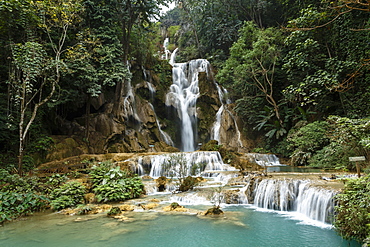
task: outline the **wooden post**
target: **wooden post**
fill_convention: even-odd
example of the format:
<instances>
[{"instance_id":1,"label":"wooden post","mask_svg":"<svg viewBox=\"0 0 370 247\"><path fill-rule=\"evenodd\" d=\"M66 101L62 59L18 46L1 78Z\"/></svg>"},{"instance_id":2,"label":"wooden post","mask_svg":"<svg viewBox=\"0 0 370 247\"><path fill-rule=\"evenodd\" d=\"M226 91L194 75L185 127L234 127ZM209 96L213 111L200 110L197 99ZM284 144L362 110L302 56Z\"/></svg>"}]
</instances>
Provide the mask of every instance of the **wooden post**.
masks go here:
<instances>
[{"instance_id":1,"label":"wooden post","mask_svg":"<svg viewBox=\"0 0 370 247\"><path fill-rule=\"evenodd\" d=\"M358 156L356 157L349 157L349 161L356 162L356 166L357 174L358 178L360 178L361 174L360 166L358 162L360 161L364 161L366 160L365 156Z\"/></svg>"},{"instance_id":2,"label":"wooden post","mask_svg":"<svg viewBox=\"0 0 370 247\"><path fill-rule=\"evenodd\" d=\"M358 161L356 161L356 165L357 175L359 179L361 175L360 172L360 164L359 166Z\"/></svg>"}]
</instances>

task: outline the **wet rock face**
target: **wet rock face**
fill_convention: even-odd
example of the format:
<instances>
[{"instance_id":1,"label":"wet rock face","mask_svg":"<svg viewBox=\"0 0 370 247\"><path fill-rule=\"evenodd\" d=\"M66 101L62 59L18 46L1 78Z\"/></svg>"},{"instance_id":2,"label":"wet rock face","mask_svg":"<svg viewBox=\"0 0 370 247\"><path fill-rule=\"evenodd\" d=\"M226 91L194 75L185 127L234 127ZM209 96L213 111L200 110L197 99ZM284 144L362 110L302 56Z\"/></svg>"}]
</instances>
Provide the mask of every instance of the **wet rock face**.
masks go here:
<instances>
[{"instance_id":1,"label":"wet rock face","mask_svg":"<svg viewBox=\"0 0 370 247\"><path fill-rule=\"evenodd\" d=\"M166 95L172 83L171 68L168 64L161 64L161 70L146 69L138 66L132 66L134 78L130 81L123 82L120 98L116 99L117 95L112 91L116 90L112 88L105 91L98 97L91 100L91 112L88 119L81 111L81 116L72 120L60 120L59 126L63 126L59 132L69 136L74 133L74 140L85 140L85 149L79 150L79 154L86 153L131 152L169 152L181 147L180 140L180 132L178 123L182 117L172 114L178 111L166 108ZM212 137L212 129L215 121L217 112L225 102L220 95L220 89L214 80L213 73L209 72L199 72L199 96L196 100L197 133L195 135L195 143L207 143ZM241 140L236 127L237 119L233 116L232 107L226 107L222 117L220 132L220 137L223 145L240 148L245 141ZM172 139L174 144L169 143L168 138ZM65 158L69 155L66 154L59 158Z\"/></svg>"}]
</instances>

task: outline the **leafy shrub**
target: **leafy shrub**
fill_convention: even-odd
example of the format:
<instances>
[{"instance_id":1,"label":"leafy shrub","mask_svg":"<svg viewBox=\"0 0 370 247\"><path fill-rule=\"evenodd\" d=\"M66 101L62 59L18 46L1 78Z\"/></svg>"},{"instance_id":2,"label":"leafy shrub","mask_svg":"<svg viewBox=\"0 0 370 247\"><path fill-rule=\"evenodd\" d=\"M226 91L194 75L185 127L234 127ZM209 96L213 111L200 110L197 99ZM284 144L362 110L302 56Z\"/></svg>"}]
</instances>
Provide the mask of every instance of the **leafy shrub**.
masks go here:
<instances>
[{"instance_id":1,"label":"leafy shrub","mask_svg":"<svg viewBox=\"0 0 370 247\"><path fill-rule=\"evenodd\" d=\"M112 216L116 215L121 214L122 211L121 210L119 207L112 207L108 213L107 214L108 216Z\"/></svg>"},{"instance_id":2,"label":"leafy shrub","mask_svg":"<svg viewBox=\"0 0 370 247\"><path fill-rule=\"evenodd\" d=\"M140 178L136 176L131 178L123 178L120 180L114 181L110 181L104 184L101 184L95 187L93 190L96 195L98 202L121 201L138 197L144 192L144 187Z\"/></svg>"},{"instance_id":3,"label":"leafy shrub","mask_svg":"<svg viewBox=\"0 0 370 247\"><path fill-rule=\"evenodd\" d=\"M317 151L321 149L329 143L329 139L326 135L328 131L329 123L322 121L317 121L303 126L297 129L292 129L289 133L287 139L288 143L288 149L292 150L293 152L291 156L294 165L307 165L309 160Z\"/></svg>"},{"instance_id":4,"label":"leafy shrub","mask_svg":"<svg viewBox=\"0 0 370 247\"><path fill-rule=\"evenodd\" d=\"M27 193L29 192L32 193L35 191L41 192L42 188L38 177L33 176L29 177L22 177L17 174L11 174L6 170L4 169L0 169L0 190L5 192L10 191L14 192Z\"/></svg>"},{"instance_id":5,"label":"leafy shrub","mask_svg":"<svg viewBox=\"0 0 370 247\"><path fill-rule=\"evenodd\" d=\"M345 147L336 142L332 142L326 146L322 149L316 152L316 153L313 157L309 159L310 166L325 168L334 168L341 167L347 170L351 170L355 168L355 164L353 162L349 162L349 158L347 157L353 156L357 156L352 150Z\"/></svg>"},{"instance_id":6,"label":"leafy shrub","mask_svg":"<svg viewBox=\"0 0 370 247\"><path fill-rule=\"evenodd\" d=\"M46 178L46 180L44 183L45 191L48 193L52 192L51 191L65 183L68 179L69 178L65 175L61 174L56 173L58 174L54 174L51 176Z\"/></svg>"},{"instance_id":7,"label":"leafy shrub","mask_svg":"<svg viewBox=\"0 0 370 247\"><path fill-rule=\"evenodd\" d=\"M50 195L51 201L51 207L56 210L64 209L64 208L76 206L79 204L83 203L84 199L84 196L86 189L80 182L74 181L70 181L60 186L52 191Z\"/></svg>"},{"instance_id":8,"label":"leafy shrub","mask_svg":"<svg viewBox=\"0 0 370 247\"><path fill-rule=\"evenodd\" d=\"M93 166L90 172L90 176L92 181L93 187L93 191L96 195L96 199L100 202L117 201L121 201L138 197L144 192L144 186L141 180L137 175L133 175L128 172L120 170L120 167L107 162L108 163L103 163L98 166Z\"/></svg>"},{"instance_id":9,"label":"leafy shrub","mask_svg":"<svg viewBox=\"0 0 370 247\"><path fill-rule=\"evenodd\" d=\"M18 217L40 210L46 206L48 199L44 196L33 193L22 193L11 191L3 192L2 190L0 193L0 223L5 221L9 221Z\"/></svg>"},{"instance_id":10,"label":"leafy shrub","mask_svg":"<svg viewBox=\"0 0 370 247\"><path fill-rule=\"evenodd\" d=\"M91 169L90 173L89 173L92 183L93 187L95 187L98 185L102 184L106 184L107 182L111 182L119 180L129 177L132 175L130 173L126 171L122 171L119 166L116 166L109 162L104 162L99 165L94 165Z\"/></svg>"},{"instance_id":11,"label":"leafy shrub","mask_svg":"<svg viewBox=\"0 0 370 247\"><path fill-rule=\"evenodd\" d=\"M191 190L196 186L200 183L199 182L198 178L192 177L193 176L189 176L187 177L186 177L180 185L179 190L180 191L187 191Z\"/></svg>"},{"instance_id":12,"label":"leafy shrub","mask_svg":"<svg viewBox=\"0 0 370 247\"><path fill-rule=\"evenodd\" d=\"M355 239L359 241L363 241L370 238L370 176L368 175L359 179L350 179L346 182L344 190L340 193L336 195L336 199L338 202L338 206L336 206L336 218L334 222L334 226L343 238L348 239Z\"/></svg>"}]
</instances>

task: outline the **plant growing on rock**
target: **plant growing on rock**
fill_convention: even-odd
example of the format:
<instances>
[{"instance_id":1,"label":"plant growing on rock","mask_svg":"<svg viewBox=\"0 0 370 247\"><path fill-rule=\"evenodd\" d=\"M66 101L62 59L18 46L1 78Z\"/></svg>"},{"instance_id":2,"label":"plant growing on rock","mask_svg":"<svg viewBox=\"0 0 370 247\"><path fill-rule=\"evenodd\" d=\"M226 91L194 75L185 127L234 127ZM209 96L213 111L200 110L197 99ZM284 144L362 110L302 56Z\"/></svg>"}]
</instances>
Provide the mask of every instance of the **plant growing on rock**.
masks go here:
<instances>
[{"instance_id":1,"label":"plant growing on rock","mask_svg":"<svg viewBox=\"0 0 370 247\"><path fill-rule=\"evenodd\" d=\"M165 161L165 162L163 166L164 168L164 175L172 178L175 177L177 178L178 190L183 192L185 191L192 190L198 183L199 185L199 181L198 179L188 175L189 172L188 163L184 154L173 154L168 157L170 158ZM190 168L190 173L194 170L201 169L200 165L201 166L205 164L193 164Z\"/></svg>"}]
</instances>

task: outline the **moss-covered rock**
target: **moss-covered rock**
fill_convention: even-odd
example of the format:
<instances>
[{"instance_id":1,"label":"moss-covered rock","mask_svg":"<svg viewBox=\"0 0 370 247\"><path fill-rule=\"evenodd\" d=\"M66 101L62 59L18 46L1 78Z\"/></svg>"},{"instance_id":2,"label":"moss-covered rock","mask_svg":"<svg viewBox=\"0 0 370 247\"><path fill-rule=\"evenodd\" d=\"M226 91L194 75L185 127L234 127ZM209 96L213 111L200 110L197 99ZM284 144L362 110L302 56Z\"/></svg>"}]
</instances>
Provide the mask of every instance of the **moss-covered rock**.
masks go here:
<instances>
[{"instance_id":1,"label":"moss-covered rock","mask_svg":"<svg viewBox=\"0 0 370 247\"><path fill-rule=\"evenodd\" d=\"M205 212L205 215L221 215L225 213L221 210L219 206L215 206L209 209Z\"/></svg>"}]
</instances>

